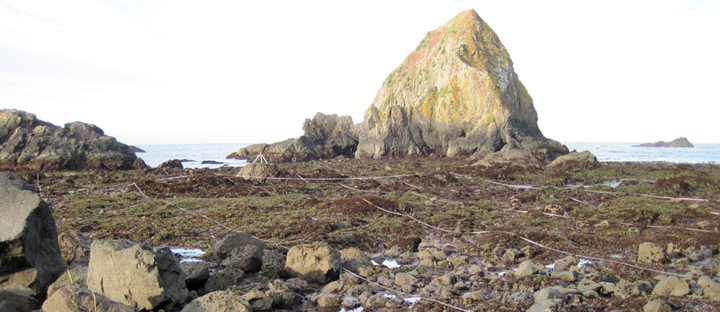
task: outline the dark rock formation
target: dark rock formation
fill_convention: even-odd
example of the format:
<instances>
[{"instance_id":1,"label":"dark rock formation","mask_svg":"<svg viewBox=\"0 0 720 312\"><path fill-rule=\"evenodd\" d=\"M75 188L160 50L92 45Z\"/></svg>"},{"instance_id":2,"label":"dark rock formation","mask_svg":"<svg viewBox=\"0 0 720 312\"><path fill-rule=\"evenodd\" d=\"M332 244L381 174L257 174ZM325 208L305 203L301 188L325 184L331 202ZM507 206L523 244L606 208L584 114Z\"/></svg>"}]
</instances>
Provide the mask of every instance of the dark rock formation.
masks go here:
<instances>
[{"instance_id":1,"label":"dark rock formation","mask_svg":"<svg viewBox=\"0 0 720 312\"><path fill-rule=\"evenodd\" d=\"M50 284L56 280L67 268L61 255L55 222L50 210L47 205L37 193L15 173L0 172L0 293L0 301L9 299L17 307L23 309L27 308L34 309L33 305L43 300Z\"/></svg>"},{"instance_id":2,"label":"dark rock formation","mask_svg":"<svg viewBox=\"0 0 720 312\"><path fill-rule=\"evenodd\" d=\"M348 116L326 115L318 112L312 119L306 119L303 125L304 135L296 139L291 139L271 144L255 144L241 149L225 158L232 159L249 159L257 156L262 152L269 162L288 162L305 161L323 158L333 158L338 156L353 157L356 150L358 141L352 119Z\"/></svg>"},{"instance_id":3,"label":"dark rock formation","mask_svg":"<svg viewBox=\"0 0 720 312\"><path fill-rule=\"evenodd\" d=\"M183 169L183 167L182 160L176 159L172 159L174 160L169 160L164 162L157 167L160 169Z\"/></svg>"},{"instance_id":4,"label":"dark rock formation","mask_svg":"<svg viewBox=\"0 0 720 312\"><path fill-rule=\"evenodd\" d=\"M631 147L662 147L683 148L692 148L695 146L694 145L690 143L688 139L684 137L680 137L670 142L660 141L653 143L645 143L638 145L634 145Z\"/></svg>"},{"instance_id":5,"label":"dark rock formation","mask_svg":"<svg viewBox=\"0 0 720 312\"><path fill-rule=\"evenodd\" d=\"M78 122L69 123L62 128L40 120L33 114L16 110L5 109L0 111L0 169L44 171L67 170L100 169L120 170L133 169L135 165L141 165L141 162L136 163L137 157L132 147L118 142L113 137L104 135L104 131L95 125Z\"/></svg>"},{"instance_id":6,"label":"dark rock formation","mask_svg":"<svg viewBox=\"0 0 720 312\"><path fill-rule=\"evenodd\" d=\"M461 13L445 25L428 33L418 46L397 69L390 73L365 115L365 119L359 128L359 142L356 158L379 157L387 155L436 154L451 156L468 156L483 151L494 152L511 149L530 151L542 160L551 160L560 155L569 153L567 148L558 142L544 138L537 124L537 116L532 99L514 72L512 60L496 34L472 9Z\"/></svg>"}]
</instances>

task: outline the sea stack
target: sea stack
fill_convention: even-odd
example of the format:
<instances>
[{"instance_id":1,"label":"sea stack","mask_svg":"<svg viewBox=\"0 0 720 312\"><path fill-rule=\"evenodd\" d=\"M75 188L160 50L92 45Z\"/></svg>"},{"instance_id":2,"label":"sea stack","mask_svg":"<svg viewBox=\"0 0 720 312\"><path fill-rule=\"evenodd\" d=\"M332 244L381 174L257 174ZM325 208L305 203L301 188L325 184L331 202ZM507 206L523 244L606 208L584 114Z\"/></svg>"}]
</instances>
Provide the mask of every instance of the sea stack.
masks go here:
<instances>
[{"instance_id":1,"label":"sea stack","mask_svg":"<svg viewBox=\"0 0 720 312\"><path fill-rule=\"evenodd\" d=\"M513 64L509 54L494 31L480 17L473 9L461 13L443 26L428 33L404 62L388 75L372 104L365 112L364 122L358 126L359 143L355 157L360 158L429 154L452 156L467 156L509 150L523 150L542 160L551 160L560 155L568 153L568 148L557 142L544 137L537 124L538 117L532 99L514 71Z\"/></svg>"}]
</instances>

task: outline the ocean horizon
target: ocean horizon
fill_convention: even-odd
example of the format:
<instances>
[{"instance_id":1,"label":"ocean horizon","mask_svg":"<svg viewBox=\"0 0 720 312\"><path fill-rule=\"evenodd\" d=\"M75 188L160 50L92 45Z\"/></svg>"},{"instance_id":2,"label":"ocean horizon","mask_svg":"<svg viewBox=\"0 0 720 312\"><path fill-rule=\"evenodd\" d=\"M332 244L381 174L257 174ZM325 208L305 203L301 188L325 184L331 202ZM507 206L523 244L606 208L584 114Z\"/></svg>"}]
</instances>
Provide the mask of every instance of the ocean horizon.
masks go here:
<instances>
[{"instance_id":1,"label":"ocean horizon","mask_svg":"<svg viewBox=\"0 0 720 312\"><path fill-rule=\"evenodd\" d=\"M632 146L646 142L563 142L570 151L583 151L587 150L594 154L600 162L659 162L682 163L706 163L715 164L720 163L720 144L700 143L694 144L694 148L633 147ZM138 157L142 158L150 167L156 167L168 160L177 159L183 160L183 167L188 168L216 168L224 166L242 167L248 163L244 160L228 159L224 158L239 149L255 143L205 143L203 144L168 144L136 145L146 153L135 153Z\"/></svg>"}]
</instances>

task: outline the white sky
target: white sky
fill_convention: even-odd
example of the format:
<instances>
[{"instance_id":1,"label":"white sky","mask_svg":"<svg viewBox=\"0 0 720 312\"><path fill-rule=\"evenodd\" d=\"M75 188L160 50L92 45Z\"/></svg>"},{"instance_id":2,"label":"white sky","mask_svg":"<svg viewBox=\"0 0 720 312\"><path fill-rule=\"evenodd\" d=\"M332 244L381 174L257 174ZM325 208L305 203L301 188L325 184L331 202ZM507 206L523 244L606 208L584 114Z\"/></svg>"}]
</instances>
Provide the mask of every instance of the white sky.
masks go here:
<instances>
[{"instance_id":1,"label":"white sky","mask_svg":"<svg viewBox=\"0 0 720 312\"><path fill-rule=\"evenodd\" d=\"M34 113L41 119L59 125L76 120L95 124L126 144L233 143L273 142L302 135L302 121L318 112L351 116L358 124L388 73L395 69L426 35L463 11L472 8L496 31L512 57L517 75L532 95L544 136L564 142L651 142L685 136L693 143L720 143L720 101L717 94L720 89L720 1L655 0L651 1L355 1L291 1L67 0L60 1L0 0L0 108L14 108Z\"/></svg>"}]
</instances>

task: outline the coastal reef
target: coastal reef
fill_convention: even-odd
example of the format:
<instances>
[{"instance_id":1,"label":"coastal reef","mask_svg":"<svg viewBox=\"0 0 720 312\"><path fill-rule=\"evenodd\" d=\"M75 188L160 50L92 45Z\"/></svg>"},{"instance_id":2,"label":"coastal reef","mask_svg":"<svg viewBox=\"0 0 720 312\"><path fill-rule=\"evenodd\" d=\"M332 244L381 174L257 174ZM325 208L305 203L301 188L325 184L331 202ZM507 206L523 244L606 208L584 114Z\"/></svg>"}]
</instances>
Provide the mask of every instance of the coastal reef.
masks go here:
<instances>
[{"instance_id":1,"label":"coastal reef","mask_svg":"<svg viewBox=\"0 0 720 312\"><path fill-rule=\"evenodd\" d=\"M67 123L64 127L59 127L44 121L37 119L35 114L17 110L3 109L0 113L0 169L17 171L21 170L40 171L101 169L106 170L123 170L147 167L144 162L135 155L135 150L129 146L119 142L113 137L105 135L102 129L94 125L80 122Z\"/></svg>"},{"instance_id":2,"label":"coastal reef","mask_svg":"<svg viewBox=\"0 0 720 312\"><path fill-rule=\"evenodd\" d=\"M688 139L684 137L680 137L670 142L660 141L653 143L645 143L638 145L634 145L631 147L659 147L682 148L693 148L694 146Z\"/></svg>"},{"instance_id":3,"label":"coastal reef","mask_svg":"<svg viewBox=\"0 0 720 312\"><path fill-rule=\"evenodd\" d=\"M0 259L0 279L11 282L0 285L0 305L14 305L18 310L73 311L73 307L101 311L220 311L232 307L239 311L345 311L362 307L364 311L452 311L447 305L468 311L639 311L654 307L676 311L715 311L720 309L720 216L720 166L712 164L627 163L597 163L590 153L572 153L543 168L500 163L489 167L472 165L474 161L460 157L419 156L372 159L339 159L266 165L272 172L261 179L239 177L240 168L194 169L172 168L92 172L57 171L31 175L27 185L13 175L23 194L36 199L14 201L35 207L41 194L58 227L60 251L54 245L42 248L57 280L18 285L42 263ZM11 225L0 227L26 236L0 242L0 246L18 246L18 241L36 242L54 233L19 228L35 217L23 217L3 201L1 214L13 216ZM43 220L53 221L47 211L27 207ZM19 256L20 250L13 247L6 254ZM181 251L199 248L194 256ZM50 282L45 301L42 290Z\"/></svg>"},{"instance_id":4,"label":"coastal reef","mask_svg":"<svg viewBox=\"0 0 720 312\"><path fill-rule=\"evenodd\" d=\"M537 124L538 117L532 99L514 71L510 56L497 35L472 9L461 13L443 26L429 33L397 68L388 75L372 104L366 111L363 122L353 126L348 116L340 124L337 118L319 114L304 123L305 135L298 139L292 139L268 145L258 144L241 149L227 157L241 159L255 157L262 151L275 162L301 161L338 156L362 158L394 157L412 155L472 156L477 159L486 159L490 153L500 152L513 154L488 159L514 157L532 158L536 161L547 162L568 153L568 148L558 142L544 137ZM319 132L314 129L330 129Z\"/></svg>"}]
</instances>

